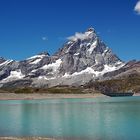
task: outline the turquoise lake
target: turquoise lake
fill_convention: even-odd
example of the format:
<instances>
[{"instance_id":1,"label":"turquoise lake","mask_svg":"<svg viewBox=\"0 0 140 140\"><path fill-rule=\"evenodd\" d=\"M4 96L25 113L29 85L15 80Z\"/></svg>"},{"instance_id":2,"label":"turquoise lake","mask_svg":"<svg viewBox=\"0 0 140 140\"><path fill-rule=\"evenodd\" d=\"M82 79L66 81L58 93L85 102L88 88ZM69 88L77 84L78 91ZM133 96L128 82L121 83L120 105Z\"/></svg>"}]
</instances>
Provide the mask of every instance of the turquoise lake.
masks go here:
<instances>
[{"instance_id":1,"label":"turquoise lake","mask_svg":"<svg viewBox=\"0 0 140 140\"><path fill-rule=\"evenodd\" d=\"M101 98L85 99L58 99L36 100L16 100L0 101L0 136L37 136L48 137L65 140L140 140L140 97L123 97L105 98L99 97Z\"/></svg>"}]
</instances>

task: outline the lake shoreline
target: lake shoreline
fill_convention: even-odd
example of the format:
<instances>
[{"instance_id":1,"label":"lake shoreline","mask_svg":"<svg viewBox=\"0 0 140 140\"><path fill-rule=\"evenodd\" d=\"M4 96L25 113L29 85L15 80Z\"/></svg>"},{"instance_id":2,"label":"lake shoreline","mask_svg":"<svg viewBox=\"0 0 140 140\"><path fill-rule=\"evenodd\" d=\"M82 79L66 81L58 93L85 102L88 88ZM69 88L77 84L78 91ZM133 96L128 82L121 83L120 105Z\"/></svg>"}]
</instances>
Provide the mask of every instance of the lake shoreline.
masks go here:
<instances>
[{"instance_id":1,"label":"lake shoreline","mask_svg":"<svg viewBox=\"0 0 140 140\"><path fill-rule=\"evenodd\" d=\"M29 93L22 94L24 93L21 94L17 93L19 94L11 93L0 93L0 100L30 100L45 99L59 99L63 98L61 99L66 98L89 98L104 97L108 97L102 94L96 93L98 94L94 93L96 94L89 94L91 93L87 94L68 94L70 93L62 94L49 94L43 93L45 94L41 93L40 94L38 93L27 94Z\"/></svg>"},{"instance_id":2,"label":"lake shoreline","mask_svg":"<svg viewBox=\"0 0 140 140\"><path fill-rule=\"evenodd\" d=\"M53 99L58 99L73 98L89 98L104 97L110 97L103 94L99 93L90 94L92 93L82 94L78 94L80 93L74 94L67 93L63 94L65 93L60 94L62 93L55 94L57 93L53 94L39 93L17 93L19 94L13 93L0 93L0 101L5 100L38 100ZM140 96L140 93L136 93L132 96Z\"/></svg>"}]
</instances>

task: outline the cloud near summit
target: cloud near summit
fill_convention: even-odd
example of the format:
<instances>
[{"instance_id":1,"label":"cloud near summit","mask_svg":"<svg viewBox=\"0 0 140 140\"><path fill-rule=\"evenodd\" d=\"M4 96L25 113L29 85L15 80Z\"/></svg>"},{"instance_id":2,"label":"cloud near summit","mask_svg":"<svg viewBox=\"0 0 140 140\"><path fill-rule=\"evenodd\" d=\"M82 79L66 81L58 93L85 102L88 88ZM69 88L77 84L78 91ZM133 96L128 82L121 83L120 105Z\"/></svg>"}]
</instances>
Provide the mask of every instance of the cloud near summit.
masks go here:
<instances>
[{"instance_id":1,"label":"cloud near summit","mask_svg":"<svg viewBox=\"0 0 140 140\"><path fill-rule=\"evenodd\" d=\"M74 36L67 37L68 40L76 41L78 39L85 40L83 39L88 39L89 38L88 34L84 33L82 33L76 32Z\"/></svg>"},{"instance_id":2,"label":"cloud near summit","mask_svg":"<svg viewBox=\"0 0 140 140\"><path fill-rule=\"evenodd\" d=\"M138 12L136 13L140 15L140 1L138 1L135 6L134 9L135 12Z\"/></svg>"}]
</instances>

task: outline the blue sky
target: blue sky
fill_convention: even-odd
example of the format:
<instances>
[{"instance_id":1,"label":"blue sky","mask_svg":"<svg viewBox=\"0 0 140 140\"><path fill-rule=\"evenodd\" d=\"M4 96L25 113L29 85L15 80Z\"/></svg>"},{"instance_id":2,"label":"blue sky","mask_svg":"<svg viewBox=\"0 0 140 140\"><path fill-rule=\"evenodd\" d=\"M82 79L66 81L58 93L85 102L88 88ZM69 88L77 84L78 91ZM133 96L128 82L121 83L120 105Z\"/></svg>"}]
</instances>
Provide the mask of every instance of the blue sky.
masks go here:
<instances>
[{"instance_id":1,"label":"blue sky","mask_svg":"<svg viewBox=\"0 0 140 140\"><path fill-rule=\"evenodd\" d=\"M10 59L21 60L41 52L43 51L47 51L52 54L60 48L66 40L66 38L72 35L76 32L83 32L89 27L94 27L96 31L104 42L123 60L128 61L134 59L140 60L140 7L137 2L139 0L0 0L0 56Z\"/></svg>"}]
</instances>

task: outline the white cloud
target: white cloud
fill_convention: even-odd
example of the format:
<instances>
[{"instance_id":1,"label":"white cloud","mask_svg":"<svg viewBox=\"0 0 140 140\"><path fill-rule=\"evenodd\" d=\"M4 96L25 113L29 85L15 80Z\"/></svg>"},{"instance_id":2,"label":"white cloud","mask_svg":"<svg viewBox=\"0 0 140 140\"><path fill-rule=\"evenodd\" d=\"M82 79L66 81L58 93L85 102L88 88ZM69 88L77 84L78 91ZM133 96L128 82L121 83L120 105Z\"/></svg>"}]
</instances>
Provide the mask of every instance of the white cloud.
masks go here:
<instances>
[{"instance_id":1,"label":"white cloud","mask_svg":"<svg viewBox=\"0 0 140 140\"><path fill-rule=\"evenodd\" d=\"M82 40L87 38L88 36L85 34L76 32L74 36L72 36L68 37L68 40L76 41L77 39L81 39Z\"/></svg>"},{"instance_id":2,"label":"white cloud","mask_svg":"<svg viewBox=\"0 0 140 140\"><path fill-rule=\"evenodd\" d=\"M134 6L134 11L136 11L138 15L139 14L140 16L140 2L139 0L136 4L135 8Z\"/></svg>"},{"instance_id":3,"label":"white cloud","mask_svg":"<svg viewBox=\"0 0 140 140\"><path fill-rule=\"evenodd\" d=\"M93 33L92 32L88 32L82 33L76 32L74 36L71 36L67 38L68 40L75 41L78 39L82 40L92 38L93 37Z\"/></svg>"},{"instance_id":4,"label":"white cloud","mask_svg":"<svg viewBox=\"0 0 140 140\"><path fill-rule=\"evenodd\" d=\"M48 40L47 37L43 36L45 37L42 37L43 42L44 41Z\"/></svg>"}]
</instances>

